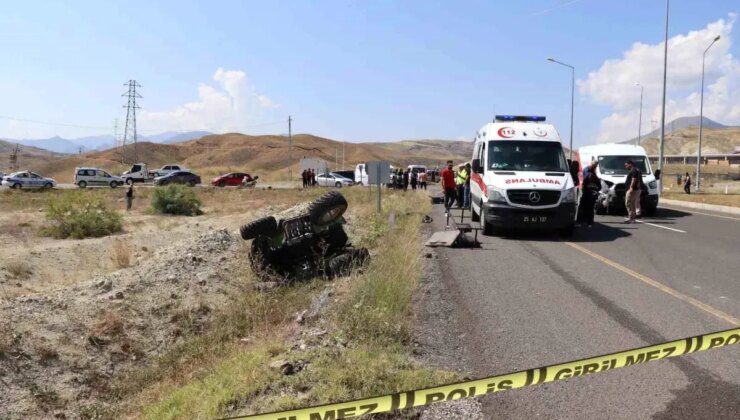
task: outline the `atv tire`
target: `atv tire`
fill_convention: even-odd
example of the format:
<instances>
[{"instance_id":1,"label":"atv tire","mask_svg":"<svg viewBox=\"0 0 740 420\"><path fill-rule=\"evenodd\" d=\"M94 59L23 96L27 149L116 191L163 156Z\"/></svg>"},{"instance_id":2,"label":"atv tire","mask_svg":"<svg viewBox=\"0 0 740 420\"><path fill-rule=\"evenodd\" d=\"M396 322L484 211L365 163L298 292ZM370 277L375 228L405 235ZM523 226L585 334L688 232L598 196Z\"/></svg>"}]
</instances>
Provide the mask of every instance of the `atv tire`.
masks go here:
<instances>
[{"instance_id":1,"label":"atv tire","mask_svg":"<svg viewBox=\"0 0 740 420\"><path fill-rule=\"evenodd\" d=\"M272 216L268 216L256 220L244 225L240 229L241 236L244 240L248 240L256 238L261 235L272 233L277 230L277 220Z\"/></svg>"},{"instance_id":2,"label":"atv tire","mask_svg":"<svg viewBox=\"0 0 740 420\"><path fill-rule=\"evenodd\" d=\"M309 206L309 218L312 223L319 226L324 226L334 221L343 215L347 208L348 204L344 196L338 192L333 191L326 194L315 201Z\"/></svg>"},{"instance_id":3,"label":"atv tire","mask_svg":"<svg viewBox=\"0 0 740 420\"><path fill-rule=\"evenodd\" d=\"M249 257L250 266L255 275L262 281L274 281L280 278L279 277L273 268L271 256L267 241L261 238L252 241Z\"/></svg>"},{"instance_id":4,"label":"atv tire","mask_svg":"<svg viewBox=\"0 0 740 420\"><path fill-rule=\"evenodd\" d=\"M328 274L332 277L336 277L349 275L353 269L363 266L369 259L369 251L365 248L358 249L354 249L350 250L346 253L337 256L331 259L328 264Z\"/></svg>"}]
</instances>

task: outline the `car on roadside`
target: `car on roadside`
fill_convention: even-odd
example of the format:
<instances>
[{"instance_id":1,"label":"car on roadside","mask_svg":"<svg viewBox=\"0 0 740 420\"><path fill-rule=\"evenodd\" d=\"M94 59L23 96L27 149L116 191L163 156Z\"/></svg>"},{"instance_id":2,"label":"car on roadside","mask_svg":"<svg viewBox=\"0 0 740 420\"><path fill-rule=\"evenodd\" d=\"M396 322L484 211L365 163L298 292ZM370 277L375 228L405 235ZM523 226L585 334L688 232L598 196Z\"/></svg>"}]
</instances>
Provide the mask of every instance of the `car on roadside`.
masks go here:
<instances>
[{"instance_id":1,"label":"car on roadside","mask_svg":"<svg viewBox=\"0 0 740 420\"><path fill-rule=\"evenodd\" d=\"M183 167L179 165L169 164L171 165L165 165L161 168L154 171L155 177L159 177L167 175L174 172L185 171L183 172L187 172L191 171L187 168Z\"/></svg>"},{"instance_id":2,"label":"car on roadside","mask_svg":"<svg viewBox=\"0 0 740 420\"><path fill-rule=\"evenodd\" d=\"M356 183L351 179L334 172L330 173L320 174L316 176L317 185L321 186L332 187L340 188L346 186L351 186Z\"/></svg>"},{"instance_id":3,"label":"car on roadside","mask_svg":"<svg viewBox=\"0 0 740 420\"><path fill-rule=\"evenodd\" d=\"M125 182L123 178L113 175L102 169L89 167L76 167L74 175L74 184L81 188L100 186L115 188L124 184Z\"/></svg>"},{"instance_id":4,"label":"car on roadside","mask_svg":"<svg viewBox=\"0 0 740 420\"><path fill-rule=\"evenodd\" d=\"M162 186L172 184L183 184L192 187L196 185L201 183L201 177L189 171L175 171L177 172L172 172L164 176L154 178L154 184L158 186Z\"/></svg>"},{"instance_id":5,"label":"car on roadside","mask_svg":"<svg viewBox=\"0 0 740 420\"><path fill-rule=\"evenodd\" d=\"M50 189L56 187L56 181L51 178L47 178L30 171L19 171L4 176L0 184L3 186L15 189Z\"/></svg>"},{"instance_id":6,"label":"car on roadside","mask_svg":"<svg viewBox=\"0 0 740 420\"><path fill-rule=\"evenodd\" d=\"M236 172L224 174L213 179L211 183L214 186L220 187L233 186L241 186L245 181L249 182L253 179L252 176L246 173Z\"/></svg>"}]
</instances>

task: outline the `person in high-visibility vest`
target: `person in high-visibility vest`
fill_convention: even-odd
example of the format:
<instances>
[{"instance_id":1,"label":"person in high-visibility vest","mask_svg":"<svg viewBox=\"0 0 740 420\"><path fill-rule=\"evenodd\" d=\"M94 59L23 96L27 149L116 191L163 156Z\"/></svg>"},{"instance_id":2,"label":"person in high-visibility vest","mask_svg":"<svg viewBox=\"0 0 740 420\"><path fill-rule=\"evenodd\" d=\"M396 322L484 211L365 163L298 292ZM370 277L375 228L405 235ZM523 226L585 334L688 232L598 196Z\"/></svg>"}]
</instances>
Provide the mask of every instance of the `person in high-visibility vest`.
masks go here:
<instances>
[{"instance_id":1,"label":"person in high-visibility vest","mask_svg":"<svg viewBox=\"0 0 740 420\"><path fill-rule=\"evenodd\" d=\"M465 184L467 177L467 173L466 169L464 165L460 165L459 169L456 175L455 180L457 191L457 204L459 208L462 208L464 204L464 194Z\"/></svg>"}]
</instances>

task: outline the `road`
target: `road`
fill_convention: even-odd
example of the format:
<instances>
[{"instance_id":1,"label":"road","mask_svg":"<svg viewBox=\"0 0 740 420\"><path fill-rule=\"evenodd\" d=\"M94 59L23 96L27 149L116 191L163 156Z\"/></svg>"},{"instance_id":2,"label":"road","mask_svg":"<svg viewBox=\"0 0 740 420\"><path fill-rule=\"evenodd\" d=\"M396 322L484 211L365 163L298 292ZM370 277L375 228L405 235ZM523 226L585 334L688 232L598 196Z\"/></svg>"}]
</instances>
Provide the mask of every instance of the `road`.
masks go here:
<instances>
[{"instance_id":1,"label":"road","mask_svg":"<svg viewBox=\"0 0 740 420\"><path fill-rule=\"evenodd\" d=\"M594 228L580 228L572 238L562 239L551 235L533 234L508 237L483 237L480 249L436 248L440 293L455 310L457 321L451 323L446 316L422 321L456 330L447 340L460 351L459 357L473 378L506 373L618 351L740 326L740 217L672 208L660 208L656 216L632 225L624 225L620 216L598 216ZM740 345L647 364L488 396L481 400L486 418L740 418ZM433 206L433 230L443 230L445 222L442 205ZM434 317L434 309L425 311L424 317ZM422 302L433 307L440 302Z\"/></svg>"}]
</instances>

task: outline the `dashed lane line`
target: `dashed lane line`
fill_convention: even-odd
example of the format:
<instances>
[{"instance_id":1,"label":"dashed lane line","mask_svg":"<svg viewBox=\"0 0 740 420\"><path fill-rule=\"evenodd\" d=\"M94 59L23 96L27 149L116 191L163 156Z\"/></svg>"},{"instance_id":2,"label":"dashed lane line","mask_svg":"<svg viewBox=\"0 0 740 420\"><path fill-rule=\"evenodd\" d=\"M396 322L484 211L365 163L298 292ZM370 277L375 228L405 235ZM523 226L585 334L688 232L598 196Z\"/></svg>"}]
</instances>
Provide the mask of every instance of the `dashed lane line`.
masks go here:
<instances>
[{"instance_id":1,"label":"dashed lane line","mask_svg":"<svg viewBox=\"0 0 740 420\"><path fill-rule=\"evenodd\" d=\"M722 311L680 292L646 276L598 254L575 243L569 242L564 242L569 246L602 262L626 274L678 299L688 303L716 317L736 326L740 326L740 320Z\"/></svg>"},{"instance_id":2,"label":"dashed lane line","mask_svg":"<svg viewBox=\"0 0 740 420\"><path fill-rule=\"evenodd\" d=\"M687 233L687 232L682 230L656 224L642 221L640 220L636 220L637 223L645 224L651 226L669 230L681 233Z\"/></svg>"}]
</instances>

